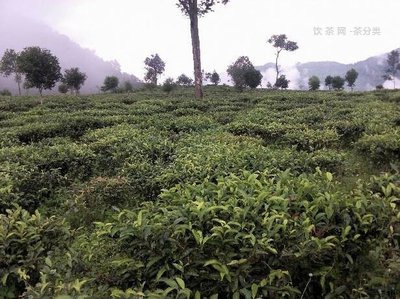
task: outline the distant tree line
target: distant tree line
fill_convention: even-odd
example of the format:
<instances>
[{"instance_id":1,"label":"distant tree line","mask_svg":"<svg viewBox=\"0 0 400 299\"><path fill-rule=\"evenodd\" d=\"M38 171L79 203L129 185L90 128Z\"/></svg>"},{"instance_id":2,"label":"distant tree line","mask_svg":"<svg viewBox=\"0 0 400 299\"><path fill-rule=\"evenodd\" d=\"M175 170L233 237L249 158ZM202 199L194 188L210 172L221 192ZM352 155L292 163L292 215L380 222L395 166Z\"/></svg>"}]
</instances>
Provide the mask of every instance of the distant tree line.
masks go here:
<instances>
[{"instance_id":1,"label":"distant tree line","mask_svg":"<svg viewBox=\"0 0 400 299\"><path fill-rule=\"evenodd\" d=\"M343 90L346 82L347 82L347 86L351 88L352 92L353 90L359 74L358 73L355 69L350 69L346 74L344 78L340 76L334 76L328 75L325 79L325 85L328 89L329 90ZM321 85L321 82L318 76L311 76L308 82L309 90L314 91L319 90Z\"/></svg>"},{"instance_id":2,"label":"distant tree line","mask_svg":"<svg viewBox=\"0 0 400 299\"><path fill-rule=\"evenodd\" d=\"M38 47L26 47L21 53L11 49L7 49L0 61L0 74L6 77L13 76L18 88L19 95L21 95L21 87L26 89L37 88L41 96L44 90L51 90L60 81L58 89L60 93L69 93L78 95L87 78L86 74L80 71L77 67L65 70L62 75L58 59L49 50ZM190 19L191 24L197 28L191 28L194 60L194 80L185 74L181 74L176 81L172 78L167 78L162 85L163 91L170 92L179 86L184 87L194 86L198 99L203 96L202 86L204 81L216 86L221 82L220 75L215 71L206 73L202 70L197 70L201 66L197 18L209 12L216 3L226 3L230 1L198 1L196 6L196 1L186 0L179 0L177 4ZM233 64L229 65L227 71L232 83L239 92L248 88L254 89L260 86L263 78L261 72L255 68L248 56L241 56ZM285 34L270 36L267 42L275 48L275 83L267 82L267 88L274 89L287 89L290 83L279 64L279 60L283 52L295 52L299 47L296 42L289 40ZM166 64L157 53L151 55L144 60L146 73L144 77L145 87L153 88L158 86L159 78L165 71ZM346 83L353 92L359 73L354 69L350 69L344 77L328 75L325 79L324 84L328 90L343 90ZM386 68L383 76L385 80L393 81L393 88L396 88L396 77L400 69L400 53L395 50L388 54ZM121 87L119 80L116 76L106 76L100 90L104 92L133 92L133 84L127 80ZM319 90L321 86L321 79L314 75L309 78L308 84L309 90ZM9 90L2 90L0 95L10 95ZM383 85L378 85L376 89L383 89Z\"/></svg>"},{"instance_id":3,"label":"distant tree line","mask_svg":"<svg viewBox=\"0 0 400 299\"><path fill-rule=\"evenodd\" d=\"M62 92L69 92L79 94L79 91L83 85L87 77L84 73L80 72L78 68L72 68L65 71L64 75L61 74L61 69L58 58L52 54L49 50L38 47L26 47L22 52L17 52L12 49L7 49L0 61L0 73L7 77L14 75L14 79L18 86L19 95L21 95L21 85L23 82L23 87L27 89L32 88L37 88L41 96L44 90L51 90L55 86L57 82L63 82L58 89Z\"/></svg>"}]
</instances>

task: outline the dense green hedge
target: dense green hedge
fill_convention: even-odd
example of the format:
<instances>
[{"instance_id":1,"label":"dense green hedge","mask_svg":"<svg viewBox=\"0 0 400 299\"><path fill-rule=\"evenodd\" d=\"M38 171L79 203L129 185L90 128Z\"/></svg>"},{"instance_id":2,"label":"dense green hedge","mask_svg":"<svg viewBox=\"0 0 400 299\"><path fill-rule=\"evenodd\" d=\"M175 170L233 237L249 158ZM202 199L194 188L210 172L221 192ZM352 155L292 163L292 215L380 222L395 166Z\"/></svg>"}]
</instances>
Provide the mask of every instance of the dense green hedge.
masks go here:
<instances>
[{"instance_id":1,"label":"dense green hedge","mask_svg":"<svg viewBox=\"0 0 400 299\"><path fill-rule=\"evenodd\" d=\"M400 176L399 93L386 91L370 93L276 91L257 90L247 93L235 93L228 87L207 87L204 101L193 100L191 89L179 89L168 95L157 89L129 94L84 96L45 96L42 106L36 97L0 97L0 298L281 298L397 298L400 294Z\"/></svg>"}]
</instances>

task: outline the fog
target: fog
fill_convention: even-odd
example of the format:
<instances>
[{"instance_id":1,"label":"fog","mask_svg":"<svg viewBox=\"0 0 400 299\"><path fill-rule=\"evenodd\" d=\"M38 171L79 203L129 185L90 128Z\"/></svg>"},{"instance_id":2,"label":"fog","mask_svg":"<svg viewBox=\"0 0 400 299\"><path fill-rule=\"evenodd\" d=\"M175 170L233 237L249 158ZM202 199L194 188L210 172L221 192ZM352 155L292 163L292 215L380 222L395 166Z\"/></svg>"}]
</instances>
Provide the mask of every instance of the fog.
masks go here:
<instances>
[{"instance_id":1,"label":"fog","mask_svg":"<svg viewBox=\"0 0 400 299\"><path fill-rule=\"evenodd\" d=\"M174 0L56 0L0 0L0 52L7 48L21 49L26 46L35 45L48 48L58 56L63 67L79 67L89 74L86 91L95 91L107 73L124 77L116 66L120 65L122 71L142 78L144 73L143 59L151 54L158 53L166 62L166 71L161 80L169 76L176 77L182 73L192 75L192 56L188 21L176 7ZM280 63L284 72L291 82L290 88L301 88L307 81L302 70L298 68L298 62L323 61L335 61L345 65L351 65L372 57L378 57L400 46L400 41L396 39L399 20L397 15L400 8L400 2L396 0L355 0L351 1L339 0L334 2L326 0L233 0L225 7L216 7L215 12L209 14L200 20L200 29L203 67L205 71L217 70L225 79L227 66L243 55L249 56L254 65L262 66L275 60L274 49L265 41L273 34L286 33L290 39L299 42L299 50L282 56ZM314 27L321 27L324 33L327 27L346 27L348 32L346 36L329 35L315 36ZM364 28L375 27L380 29L380 35L356 36L350 32L356 26ZM265 68L263 82L273 81L274 76L272 70ZM362 90L367 86L372 87L378 81L375 77L362 84ZM106 63L106 61L118 61L118 63Z\"/></svg>"}]
</instances>

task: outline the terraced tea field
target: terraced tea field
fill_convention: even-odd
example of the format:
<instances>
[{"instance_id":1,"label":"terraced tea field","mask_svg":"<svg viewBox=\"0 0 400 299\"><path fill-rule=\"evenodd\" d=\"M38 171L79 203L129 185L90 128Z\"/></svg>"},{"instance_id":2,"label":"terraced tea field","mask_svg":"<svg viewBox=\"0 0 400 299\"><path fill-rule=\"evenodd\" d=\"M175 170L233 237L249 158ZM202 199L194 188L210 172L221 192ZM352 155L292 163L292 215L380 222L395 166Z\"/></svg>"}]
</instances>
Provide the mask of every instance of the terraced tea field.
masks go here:
<instances>
[{"instance_id":1,"label":"terraced tea field","mask_svg":"<svg viewBox=\"0 0 400 299\"><path fill-rule=\"evenodd\" d=\"M209 88L203 101L191 99L191 91L179 90L169 95L158 91L116 95L70 96L46 96L42 105L37 97L0 98L0 298L128 298L397 298L400 294L400 173L400 92L385 91L365 93L273 91L235 92L227 88Z\"/></svg>"}]
</instances>

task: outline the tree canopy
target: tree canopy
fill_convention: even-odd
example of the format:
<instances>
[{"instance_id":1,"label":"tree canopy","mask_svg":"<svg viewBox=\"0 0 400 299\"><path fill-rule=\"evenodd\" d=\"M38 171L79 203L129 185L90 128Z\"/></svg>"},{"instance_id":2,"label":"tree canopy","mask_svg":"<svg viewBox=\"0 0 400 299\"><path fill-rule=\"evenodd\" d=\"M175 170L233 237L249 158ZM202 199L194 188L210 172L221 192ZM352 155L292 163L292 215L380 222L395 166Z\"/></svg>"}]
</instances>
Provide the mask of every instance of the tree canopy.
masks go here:
<instances>
[{"instance_id":1,"label":"tree canopy","mask_svg":"<svg viewBox=\"0 0 400 299\"><path fill-rule=\"evenodd\" d=\"M145 81L152 84L157 85L158 81L158 76L162 74L165 70L165 63L160 57L158 54L154 54L146 58L144 62L145 64L145 68L147 72L145 76Z\"/></svg>"},{"instance_id":2,"label":"tree canopy","mask_svg":"<svg viewBox=\"0 0 400 299\"><path fill-rule=\"evenodd\" d=\"M352 92L359 74L355 69L350 69L346 74L345 79L348 84L347 85L351 88Z\"/></svg>"},{"instance_id":3,"label":"tree canopy","mask_svg":"<svg viewBox=\"0 0 400 299\"><path fill-rule=\"evenodd\" d=\"M79 68L73 68L65 70L65 72L62 81L70 90L76 92L74 93L79 94L79 91L83 85L87 78L86 74L82 72L80 72Z\"/></svg>"},{"instance_id":4,"label":"tree canopy","mask_svg":"<svg viewBox=\"0 0 400 299\"><path fill-rule=\"evenodd\" d=\"M49 50L38 47L28 47L23 50L20 54L18 58L18 67L21 72L25 75L25 83L27 88L31 88L33 87L38 89L41 95L43 90L52 89L55 85L62 77L59 62L57 57L51 54Z\"/></svg>"}]
</instances>

